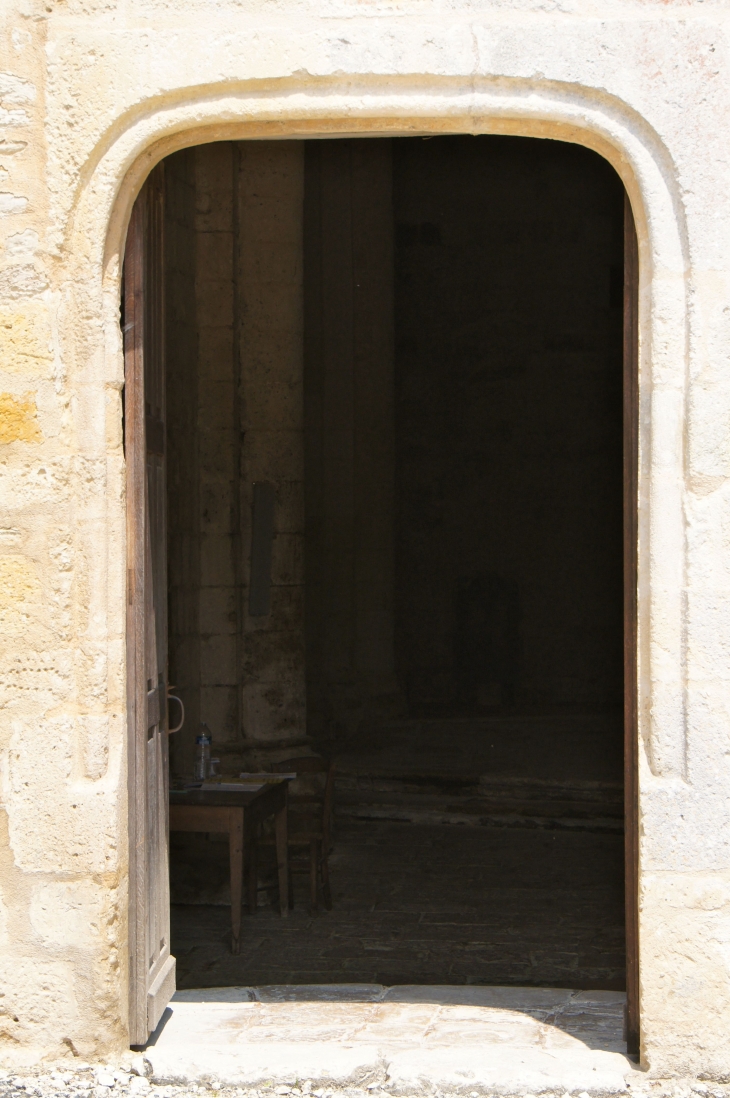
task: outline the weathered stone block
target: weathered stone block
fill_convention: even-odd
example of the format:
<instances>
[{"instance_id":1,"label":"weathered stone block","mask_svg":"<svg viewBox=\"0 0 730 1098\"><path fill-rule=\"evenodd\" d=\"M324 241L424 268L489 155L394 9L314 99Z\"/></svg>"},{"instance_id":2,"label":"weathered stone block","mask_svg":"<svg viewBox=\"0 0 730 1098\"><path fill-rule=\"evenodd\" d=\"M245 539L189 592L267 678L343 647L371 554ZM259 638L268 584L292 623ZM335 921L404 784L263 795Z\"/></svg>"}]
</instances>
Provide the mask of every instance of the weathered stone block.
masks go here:
<instances>
[{"instance_id":1,"label":"weathered stone block","mask_svg":"<svg viewBox=\"0 0 730 1098\"><path fill-rule=\"evenodd\" d=\"M234 740L238 734L238 691L236 687L225 685L210 685L201 688L200 695L200 720L208 724L213 736L212 756L216 756L215 745L219 742L228 742Z\"/></svg>"},{"instance_id":2,"label":"weathered stone block","mask_svg":"<svg viewBox=\"0 0 730 1098\"><path fill-rule=\"evenodd\" d=\"M199 627L201 634L220 634L224 633L235 634L237 621L236 600L236 594L233 587L227 586L216 587L208 586L201 590L201 595L199 605Z\"/></svg>"},{"instance_id":3,"label":"weathered stone block","mask_svg":"<svg viewBox=\"0 0 730 1098\"><path fill-rule=\"evenodd\" d=\"M202 588L209 587L232 586L235 581L235 574L233 558L233 548L230 536L214 533L210 536L206 535L201 535L200 554L200 583ZM203 595L201 590L201 600Z\"/></svg>"},{"instance_id":4,"label":"weathered stone block","mask_svg":"<svg viewBox=\"0 0 730 1098\"><path fill-rule=\"evenodd\" d=\"M201 683L202 687L226 685L236 685L238 678L236 662L237 643L235 636L227 635L202 635L201 640Z\"/></svg>"}]
</instances>

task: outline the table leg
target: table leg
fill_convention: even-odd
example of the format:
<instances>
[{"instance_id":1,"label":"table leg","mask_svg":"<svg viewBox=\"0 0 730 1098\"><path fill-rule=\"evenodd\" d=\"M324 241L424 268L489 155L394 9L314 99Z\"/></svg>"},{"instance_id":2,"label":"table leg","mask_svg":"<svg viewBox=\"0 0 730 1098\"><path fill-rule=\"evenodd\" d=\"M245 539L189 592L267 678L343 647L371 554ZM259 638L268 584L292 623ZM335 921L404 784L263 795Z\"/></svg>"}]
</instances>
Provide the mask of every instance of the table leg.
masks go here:
<instances>
[{"instance_id":1,"label":"table leg","mask_svg":"<svg viewBox=\"0 0 730 1098\"><path fill-rule=\"evenodd\" d=\"M256 831L257 825L254 821L246 826L245 849L248 909L251 916L256 915L257 907L258 876L257 871L257 836Z\"/></svg>"},{"instance_id":2,"label":"table leg","mask_svg":"<svg viewBox=\"0 0 730 1098\"><path fill-rule=\"evenodd\" d=\"M229 810L229 843L232 943L232 952L237 955L240 950L240 935L243 875L244 833L243 819L244 815L243 809L233 808Z\"/></svg>"},{"instance_id":3,"label":"table leg","mask_svg":"<svg viewBox=\"0 0 730 1098\"><path fill-rule=\"evenodd\" d=\"M275 815L276 848L278 871L280 915L285 918L288 914L289 898L288 838L287 804L286 804Z\"/></svg>"}]
</instances>

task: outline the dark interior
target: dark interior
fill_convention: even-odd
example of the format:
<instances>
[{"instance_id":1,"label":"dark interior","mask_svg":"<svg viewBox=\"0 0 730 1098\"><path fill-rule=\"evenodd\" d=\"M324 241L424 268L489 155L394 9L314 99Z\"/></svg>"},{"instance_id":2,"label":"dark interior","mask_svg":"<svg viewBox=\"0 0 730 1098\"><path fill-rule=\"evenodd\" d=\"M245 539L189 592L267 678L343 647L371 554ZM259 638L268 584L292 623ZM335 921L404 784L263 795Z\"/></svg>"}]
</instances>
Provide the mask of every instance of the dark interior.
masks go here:
<instances>
[{"instance_id":1,"label":"dark interior","mask_svg":"<svg viewBox=\"0 0 730 1098\"><path fill-rule=\"evenodd\" d=\"M190 713L186 731L173 745L172 772L188 773L198 723L206 719L225 770L258 769L297 753L313 752L337 763L330 911L310 912L305 885L295 879L295 907L286 921L275 910L274 868L261 856L259 911L245 917L241 956L227 951L227 849L212 837L172 834L173 945L181 986L320 982L524 984L616 989L624 986L622 720L622 406L623 186L606 160L578 145L524 138L456 136L302 142L301 186L269 199L301 210L303 521L293 503L295 478L273 476L278 509L270 630L246 614L246 563L251 541L247 446L257 437L245 420L258 396L245 386L248 305L240 305L252 200L246 143L223 143L180 152L167 160L170 674ZM276 578L276 546L292 545L301 532L303 580ZM264 683L257 695L281 714L277 732L258 732L245 690ZM306 669L305 698L288 686L298 659ZM279 393L263 369L259 404ZM280 352L272 325L271 362Z\"/></svg>"},{"instance_id":2,"label":"dark interior","mask_svg":"<svg viewBox=\"0 0 730 1098\"><path fill-rule=\"evenodd\" d=\"M471 715L500 710L538 713L615 713L621 706L622 609L621 586L621 424L622 188L611 168L598 156L577 146L499 137L396 142L394 153L394 200L396 224L396 472L397 522L396 668L413 716Z\"/></svg>"}]
</instances>

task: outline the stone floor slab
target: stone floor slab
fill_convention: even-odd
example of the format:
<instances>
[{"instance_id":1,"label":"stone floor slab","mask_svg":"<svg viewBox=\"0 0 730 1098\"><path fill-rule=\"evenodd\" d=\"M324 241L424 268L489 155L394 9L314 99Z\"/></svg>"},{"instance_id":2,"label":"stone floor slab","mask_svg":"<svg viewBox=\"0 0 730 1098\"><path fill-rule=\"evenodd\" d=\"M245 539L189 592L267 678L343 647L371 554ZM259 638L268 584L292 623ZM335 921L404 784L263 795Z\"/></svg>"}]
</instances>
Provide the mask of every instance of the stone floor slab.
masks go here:
<instances>
[{"instance_id":1,"label":"stone floor slab","mask_svg":"<svg viewBox=\"0 0 730 1098\"><path fill-rule=\"evenodd\" d=\"M613 992L579 992L563 989L505 987L338 985L209 989L177 993L146 1051L156 1081L174 1083L205 1082L217 1085L279 1085L310 1080L313 1086L359 1086L401 1095L445 1093L481 1094L562 1093L617 1094L627 1089L627 1079L638 1073L626 1054L621 1034L624 995Z\"/></svg>"}]
</instances>

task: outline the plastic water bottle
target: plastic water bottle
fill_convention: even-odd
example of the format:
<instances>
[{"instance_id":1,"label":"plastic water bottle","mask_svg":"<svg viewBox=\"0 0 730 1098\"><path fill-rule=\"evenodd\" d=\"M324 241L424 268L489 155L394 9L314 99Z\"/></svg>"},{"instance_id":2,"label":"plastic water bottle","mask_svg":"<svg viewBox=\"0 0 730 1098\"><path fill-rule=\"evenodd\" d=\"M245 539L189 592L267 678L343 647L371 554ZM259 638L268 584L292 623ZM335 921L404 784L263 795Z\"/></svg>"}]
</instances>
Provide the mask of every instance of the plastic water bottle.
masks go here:
<instances>
[{"instance_id":1,"label":"plastic water bottle","mask_svg":"<svg viewBox=\"0 0 730 1098\"><path fill-rule=\"evenodd\" d=\"M196 738L196 747L194 769L194 779L197 781L203 781L207 778L209 773L211 742L211 737L207 732L207 727L206 732L200 735Z\"/></svg>"}]
</instances>

